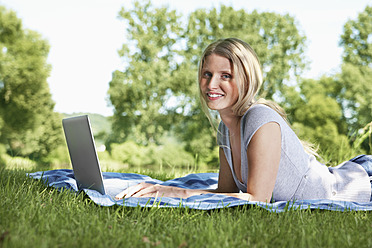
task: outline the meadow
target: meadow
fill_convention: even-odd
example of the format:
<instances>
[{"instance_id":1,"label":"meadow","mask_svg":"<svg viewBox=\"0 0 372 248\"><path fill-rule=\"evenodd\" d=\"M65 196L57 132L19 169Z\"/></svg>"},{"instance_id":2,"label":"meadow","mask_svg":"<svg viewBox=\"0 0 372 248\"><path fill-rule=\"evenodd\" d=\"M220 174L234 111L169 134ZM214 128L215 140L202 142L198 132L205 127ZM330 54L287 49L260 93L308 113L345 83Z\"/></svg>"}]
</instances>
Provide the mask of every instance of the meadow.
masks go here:
<instances>
[{"instance_id":1,"label":"meadow","mask_svg":"<svg viewBox=\"0 0 372 248\"><path fill-rule=\"evenodd\" d=\"M61 191L44 186L41 181L28 178L25 173L37 170L37 168L30 170L18 168L9 168L3 166L0 170L0 247L235 247L372 247L372 213L361 211L348 211L344 212L317 210L296 210L290 209L282 213L273 213L259 207L249 207L227 208L209 211L204 211L181 208L136 208L116 206L110 207L100 207L82 194L77 195L66 191ZM162 180L173 179L175 175L164 170L151 173L147 170L143 173Z\"/></svg>"}]
</instances>

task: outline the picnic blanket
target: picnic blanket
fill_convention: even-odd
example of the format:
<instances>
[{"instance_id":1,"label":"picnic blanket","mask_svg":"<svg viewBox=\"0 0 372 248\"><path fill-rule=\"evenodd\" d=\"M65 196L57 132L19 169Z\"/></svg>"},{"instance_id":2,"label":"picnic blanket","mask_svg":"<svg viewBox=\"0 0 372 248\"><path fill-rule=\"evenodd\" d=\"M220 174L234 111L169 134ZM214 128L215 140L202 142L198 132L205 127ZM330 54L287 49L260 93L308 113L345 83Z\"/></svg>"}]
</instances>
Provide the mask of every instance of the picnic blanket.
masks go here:
<instances>
[{"instance_id":1,"label":"picnic blanket","mask_svg":"<svg viewBox=\"0 0 372 248\"><path fill-rule=\"evenodd\" d=\"M151 198L129 198L116 201L113 197L129 186L144 182L194 189L213 189L217 187L218 173L203 173L191 174L178 178L166 181L157 180L145 175L128 173L102 172L106 194L103 195L94 190L84 189L85 193L92 201L101 206L109 206L118 205L132 207L179 207L203 210L207 210L248 205L255 205L272 212L282 212L291 209L315 209L341 211L360 211L358 210L368 211L372 211L372 202L368 203L362 203L342 201L320 200L281 201L272 203L254 202L250 202L227 196L218 194L206 194L194 196L185 199L165 197ZM34 179L40 179L47 185L62 190L68 189L72 192L79 192L75 181L73 171L68 169L58 169L60 170L41 171L27 174Z\"/></svg>"}]
</instances>

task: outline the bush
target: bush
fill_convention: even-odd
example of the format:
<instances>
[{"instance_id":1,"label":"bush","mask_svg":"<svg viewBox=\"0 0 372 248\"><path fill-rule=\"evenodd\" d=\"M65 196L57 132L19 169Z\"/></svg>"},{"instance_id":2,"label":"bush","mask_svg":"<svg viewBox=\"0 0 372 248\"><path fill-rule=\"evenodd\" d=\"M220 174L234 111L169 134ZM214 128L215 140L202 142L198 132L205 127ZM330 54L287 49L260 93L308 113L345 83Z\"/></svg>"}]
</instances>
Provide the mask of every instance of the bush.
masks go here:
<instances>
[{"instance_id":1,"label":"bush","mask_svg":"<svg viewBox=\"0 0 372 248\"><path fill-rule=\"evenodd\" d=\"M171 141L166 141L163 145L157 146L153 144L147 146L139 145L132 141L128 141L120 144L112 144L111 149L111 155L112 159L128 165L133 167L156 166L183 167L187 167L194 166L195 162L194 157L190 153L186 152L183 145L179 143Z\"/></svg>"},{"instance_id":2,"label":"bush","mask_svg":"<svg viewBox=\"0 0 372 248\"><path fill-rule=\"evenodd\" d=\"M176 143L167 143L162 146L156 147L156 149L153 153L155 161L156 159L156 164L160 165L164 165L172 167L187 167L194 166L195 164L195 159L190 153L186 152L183 145Z\"/></svg>"},{"instance_id":3,"label":"bush","mask_svg":"<svg viewBox=\"0 0 372 248\"><path fill-rule=\"evenodd\" d=\"M71 167L70 164L70 159L67 147L66 145L61 145L51 151L47 156L40 161L37 161L40 163L46 166L48 166L52 168L64 168Z\"/></svg>"},{"instance_id":4,"label":"bush","mask_svg":"<svg viewBox=\"0 0 372 248\"><path fill-rule=\"evenodd\" d=\"M152 150L148 147L146 147L139 145L132 141L128 141L120 144L112 144L111 147L111 156L114 160L133 166L142 166L151 164L154 162L152 158L152 156L148 156L151 154L150 150Z\"/></svg>"}]
</instances>

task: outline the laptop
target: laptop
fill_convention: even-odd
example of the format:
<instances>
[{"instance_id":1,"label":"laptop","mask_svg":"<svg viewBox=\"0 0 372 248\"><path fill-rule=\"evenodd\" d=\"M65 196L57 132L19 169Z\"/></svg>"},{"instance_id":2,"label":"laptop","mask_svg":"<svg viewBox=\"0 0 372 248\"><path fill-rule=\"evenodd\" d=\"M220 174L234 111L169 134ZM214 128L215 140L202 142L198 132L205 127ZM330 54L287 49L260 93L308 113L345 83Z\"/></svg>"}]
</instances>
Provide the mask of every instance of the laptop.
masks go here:
<instances>
[{"instance_id":1,"label":"laptop","mask_svg":"<svg viewBox=\"0 0 372 248\"><path fill-rule=\"evenodd\" d=\"M89 119L87 115L73 117L62 119L63 127L72 165L75 178L79 190L86 189L90 189L95 190L104 195L105 191L102 176L102 174L96 149Z\"/></svg>"}]
</instances>

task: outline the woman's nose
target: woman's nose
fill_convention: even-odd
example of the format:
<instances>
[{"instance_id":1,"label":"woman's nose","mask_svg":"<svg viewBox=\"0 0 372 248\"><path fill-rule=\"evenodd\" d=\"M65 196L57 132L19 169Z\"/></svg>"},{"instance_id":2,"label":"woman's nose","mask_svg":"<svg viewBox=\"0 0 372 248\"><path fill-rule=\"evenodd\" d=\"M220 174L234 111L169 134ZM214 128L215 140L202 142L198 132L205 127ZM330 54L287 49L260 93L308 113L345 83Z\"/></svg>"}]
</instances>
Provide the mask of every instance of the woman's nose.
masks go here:
<instances>
[{"instance_id":1,"label":"woman's nose","mask_svg":"<svg viewBox=\"0 0 372 248\"><path fill-rule=\"evenodd\" d=\"M212 76L209 81L208 84L208 88L210 89L214 89L218 88L219 82L217 77L216 76Z\"/></svg>"}]
</instances>

